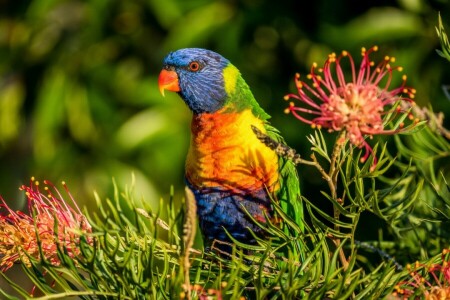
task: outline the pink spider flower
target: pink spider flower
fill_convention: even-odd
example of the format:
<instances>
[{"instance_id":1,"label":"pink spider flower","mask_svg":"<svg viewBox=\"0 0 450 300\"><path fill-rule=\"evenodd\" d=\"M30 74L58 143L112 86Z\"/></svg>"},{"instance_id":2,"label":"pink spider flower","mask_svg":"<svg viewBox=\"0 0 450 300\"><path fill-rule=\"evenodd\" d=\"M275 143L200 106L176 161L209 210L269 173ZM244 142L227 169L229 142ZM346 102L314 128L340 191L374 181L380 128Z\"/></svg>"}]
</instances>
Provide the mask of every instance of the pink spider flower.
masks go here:
<instances>
[{"instance_id":1,"label":"pink spider flower","mask_svg":"<svg viewBox=\"0 0 450 300\"><path fill-rule=\"evenodd\" d=\"M298 94L287 94L284 100L295 99L300 101L301 107L291 102L285 113L291 113L299 120L318 128L327 128L330 132L337 131L345 131L346 138L354 145L360 148L364 147L366 151L360 161L364 162L372 152L372 148L366 141L366 135L370 138L378 134L394 134L399 132L403 129L404 123L397 129L385 129L385 121L382 116L393 112L398 117L406 112L402 111L399 106L394 105L399 101L406 101L413 104L415 89L406 86L406 75L402 76L401 86L390 88L394 71L402 71L402 67L390 65L396 61L394 57L385 56L383 60L376 65L369 57L371 53L377 51L379 47L375 46L368 50L361 48L362 59L358 72L356 69L354 60L348 52L344 51L338 56L334 53L330 54L324 64L323 68L318 68L317 63L313 64L310 72L306 77L312 81L312 85L300 80L300 75L296 73L295 82ZM351 71L351 76L346 77L341 64L344 57L349 60ZM410 120L414 119L412 115L408 114ZM307 117L312 114L312 118Z\"/></svg>"},{"instance_id":2,"label":"pink spider flower","mask_svg":"<svg viewBox=\"0 0 450 300\"><path fill-rule=\"evenodd\" d=\"M407 268L410 273L410 280L401 282L395 286L394 296L403 299L409 299L412 295L417 294L416 290L420 290L419 294L423 294L425 300L429 300L450 299L450 262L448 259L448 254L450 253L450 249L444 249L441 254L442 258L442 264L434 264L430 266L425 266L417 262L413 265L408 265ZM424 268L428 274L429 280L425 278L416 271L420 268Z\"/></svg>"},{"instance_id":3,"label":"pink spider flower","mask_svg":"<svg viewBox=\"0 0 450 300\"><path fill-rule=\"evenodd\" d=\"M70 257L76 257L80 252L79 248L80 236L91 232L91 227L86 218L81 212L64 182L63 186L75 209L68 205L59 191L50 181L44 181L44 193L39 189L40 183L32 178L29 186L23 185L20 189L25 191L28 203L28 214L20 211L13 211L0 196L0 242L0 271L5 271L21 260L27 266L31 265L29 257L40 259L39 245L46 260L55 265L59 265L60 262L57 249L63 247ZM2 214L2 210L7 213Z\"/></svg>"}]
</instances>

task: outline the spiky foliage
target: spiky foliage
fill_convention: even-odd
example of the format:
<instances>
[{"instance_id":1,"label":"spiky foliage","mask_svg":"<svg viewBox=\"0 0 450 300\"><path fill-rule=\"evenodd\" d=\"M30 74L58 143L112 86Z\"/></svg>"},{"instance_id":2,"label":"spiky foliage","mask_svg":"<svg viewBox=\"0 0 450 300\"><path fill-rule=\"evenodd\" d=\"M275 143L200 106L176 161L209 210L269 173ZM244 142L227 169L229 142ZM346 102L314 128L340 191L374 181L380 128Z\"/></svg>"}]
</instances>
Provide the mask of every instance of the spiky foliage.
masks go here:
<instances>
[{"instance_id":1,"label":"spiky foliage","mask_svg":"<svg viewBox=\"0 0 450 300\"><path fill-rule=\"evenodd\" d=\"M180 298L204 299L207 295L217 299L238 299L242 297L249 299L321 299L325 297L348 299L375 299L391 294L397 282L408 279L408 270L400 271L398 262L392 260L392 249L409 248L402 236L407 236L411 243L422 242L420 253L434 253L448 237L448 226L442 226L450 217L448 209L449 196L443 185L445 178L434 167L439 159L450 155L450 143L425 126L421 131L410 132L409 136L395 138L399 151L395 158L390 154L385 143L379 143L373 148L379 160L374 170L370 159L361 165L360 158L361 150L338 142L330 150L320 130L309 137L312 147L312 160L307 163L328 181L328 189L322 192L323 197L334 209L332 214L319 207L318 200L305 197L307 222L302 235L289 235L290 232L303 232L275 203L275 209L289 230L285 231L270 223L266 229L272 238L263 240L256 237L258 245L247 245L236 242L231 255L215 251L203 252L199 246L184 250L182 229L184 217L184 207L177 208L173 197L160 203L159 209L155 211L143 201L137 201L131 187L121 191L117 186L112 198L103 199L96 195L98 213L87 214L93 231L80 238L80 256L74 257L63 248L57 247L58 265L44 259L29 257L31 266L23 265L22 269L35 285L34 299L62 299L74 295L82 299L167 299ZM393 231L389 240L367 241L363 244L354 239L363 213L373 214ZM419 220L426 226L439 227L439 245L423 240L425 228L410 225ZM13 296L2 289L1 294L9 299L29 298L30 292L8 278L7 274L1 274L16 291ZM385 254L378 264L366 264L368 249L376 249ZM190 280L188 287L185 281L186 272L182 272L183 267L187 268ZM189 265L185 263L185 252L189 250ZM433 222L425 221L433 216ZM400 255L397 260L406 261ZM434 204L429 201L433 196Z\"/></svg>"},{"instance_id":2,"label":"spiky foliage","mask_svg":"<svg viewBox=\"0 0 450 300\"><path fill-rule=\"evenodd\" d=\"M450 61L450 43L446 32L440 15L439 13L438 20L438 27L435 28L440 41L441 47L440 51L439 49L436 50L438 54L442 57L448 59L446 60Z\"/></svg>"},{"instance_id":3,"label":"spiky foliage","mask_svg":"<svg viewBox=\"0 0 450 300\"><path fill-rule=\"evenodd\" d=\"M161 203L162 210L167 209L168 217L164 222L159 216L162 211L154 212L147 208L137 208L131 192L119 193L118 189L112 199L98 200L100 214L93 215L90 219L94 232L91 237L95 242L91 245L82 239L79 246L83 255L75 259L61 249L57 249L61 262L58 266L47 261L30 258L32 267L23 266L24 271L36 286L36 290L44 294L41 298L35 295L34 299L46 299L51 295L52 299L63 299L70 296L77 296L82 299L147 299L160 298L171 299L186 295L183 284L183 274L180 270L181 237L178 233L182 218L182 211L178 211L174 208L172 199L166 204ZM390 278L395 272L392 267L383 268L384 272L377 274L367 274L361 269L355 266L355 254L344 270L339 261L340 250L352 242L348 239L337 248L330 244L331 237L319 228L307 228L307 233L302 238L287 236L274 225L267 230L274 236L272 240L258 240L258 246L238 244L233 253L227 258L213 252L202 253L198 250L191 252L191 265L190 272L192 297L201 299L206 295L215 295L217 299L227 298L236 299L243 296L252 299L274 298L285 297L289 299L300 298L316 299L325 295L336 296L348 296L358 291L364 290L364 294L380 293L374 287L369 289L365 288L377 277L380 285L389 286ZM29 297L29 292L10 280L2 274L23 298ZM278 212L294 230L299 230L296 224L283 215L281 209L277 208ZM2 290L3 296L14 299L13 295L8 295ZM253 251L253 254L244 253L244 249ZM166 234L165 239L159 238L160 234Z\"/></svg>"},{"instance_id":4,"label":"spiky foliage","mask_svg":"<svg viewBox=\"0 0 450 300\"><path fill-rule=\"evenodd\" d=\"M446 59L450 62L450 43L446 32L440 15L439 13L438 18L438 26L436 27L435 28L440 41L441 49L436 49L436 51L439 55L440 56ZM450 86L448 85L443 85L442 88L447 98L450 99Z\"/></svg>"}]
</instances>

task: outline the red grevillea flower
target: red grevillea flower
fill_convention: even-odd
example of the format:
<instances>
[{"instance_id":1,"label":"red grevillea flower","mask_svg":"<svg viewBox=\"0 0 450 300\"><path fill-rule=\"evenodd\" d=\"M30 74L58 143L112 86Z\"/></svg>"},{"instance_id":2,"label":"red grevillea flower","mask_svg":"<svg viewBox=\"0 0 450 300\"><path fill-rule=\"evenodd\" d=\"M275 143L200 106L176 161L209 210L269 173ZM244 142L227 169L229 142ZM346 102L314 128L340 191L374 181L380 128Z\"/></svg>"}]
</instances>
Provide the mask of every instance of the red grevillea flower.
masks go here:
<instances>
[{"instance_id":1,"label":"red grevillea flower","mask_svg":"<svg viewBox=\"0 0 450 300\"><path fill-rule=\"evenodd\" d=\"M383 60L376 65L369 57L371 53L377 51L378 47L374 46L368 50L361 48L362 60L358 71L356 68L353 58L347 51L343 51L338 57L333 53L329 55L322 69L317 67L317 63L313 64L310 72L307 77L312 83L308 84L300 80L300 75L296 73L295 82L299 94L287 94L284 100L295 99L300 101L300 106L291 101L285 113L291 113L298 119L315 127L326 128L330 131L345 131L347 139L354 145L360 148L365 147L366 152L361 161L365 161L373 150L365 140L366 136L371 137L378 134L393 134L402 130L403 124L397 129L385 129L385 121L382 117L389 113L394 113L394 117L399 117L406 112L394 105L399 101L407 101L414 104L412 100L416 91L406 86L406 75L402 75L402 82L400 86L392 88L391 83L394 71L402 71L402 67L390 65L396 61L394 57L385 56ZM348 59L351 71L351 76L345 76L341 65L344 58ZM411 121L413 119L412 115L408 115Z\"/></svg>"},{"instance_id":2,"label":"red grevillea flower","mask_svg":"<svg viewBox=\"0 0 450 300\"><path fill-rule=\"evenodd\" d=\"M411 277L410 280L401 282L395 286L394 296L399 297L402 299L408 299L414 295L423 295L426 300L450 299L450 262L448 259L448 254L450 254L450 249L444 249L441 254L442 258L442 264L434 264L430 266L425 266L417 262L413 265L408 265L407 268ZM418 269L424 268L425 273L428 273L428 276L419 274ZM424 277L430 277L429 281Z\"/></svg>"},{"instance_id":3,"label":"red grevillea flower","mask_svg":"<svg viewBox=\"0 0 450 300\"><path fill-rule=\"evenodd\" d=\"M23 185L20 189L25 191L28 202L28 214L20 211L14 212L0 197L0 270L5 271L15 263L21 261L30 267L29 257L40 259L39 245L45 258L54 265L59 265L58 248L64 248L70 257L76 257L80 252L78 246L81 235L91 232L91 227L86 218L81 212L64 182L63 186L69 198L75 207L75 210L67 204L59 190L50 181L44 181L44 193L40 189L40 183L32 178L29 186Z\"/></svg>"}]
</instances>

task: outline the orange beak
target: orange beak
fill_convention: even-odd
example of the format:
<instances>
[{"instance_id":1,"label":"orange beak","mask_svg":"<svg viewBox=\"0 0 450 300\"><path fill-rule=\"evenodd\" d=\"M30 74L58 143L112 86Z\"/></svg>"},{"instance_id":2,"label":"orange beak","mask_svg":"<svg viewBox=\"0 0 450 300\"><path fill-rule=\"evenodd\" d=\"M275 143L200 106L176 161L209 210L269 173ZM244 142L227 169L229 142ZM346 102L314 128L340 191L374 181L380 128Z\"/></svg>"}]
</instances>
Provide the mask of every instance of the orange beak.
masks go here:
<instances>
[{"instance_id":1,"label":"orange beak","mask_svg":"<svg viewBox=\"0 0 450 300\"><path fill-rule=\"evenodd\" d=\"M178 81L178 76L176 72L174 71L164 69L160 72L158 81L159 89L162 95L164 96L164 91L166 90L175 92L179 92L181 90L180 89Z\"/></svg>"}]
</instances>

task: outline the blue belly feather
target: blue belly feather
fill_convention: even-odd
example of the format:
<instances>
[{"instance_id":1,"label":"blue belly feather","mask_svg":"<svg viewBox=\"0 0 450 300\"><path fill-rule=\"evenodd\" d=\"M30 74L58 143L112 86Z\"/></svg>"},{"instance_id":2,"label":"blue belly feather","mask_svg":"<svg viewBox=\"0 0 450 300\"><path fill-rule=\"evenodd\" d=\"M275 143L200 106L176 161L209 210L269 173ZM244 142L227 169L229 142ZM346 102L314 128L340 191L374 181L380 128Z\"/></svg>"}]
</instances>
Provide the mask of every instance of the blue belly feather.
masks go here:
<instances>
[{"instance_id":1,"label":"blue belly feather","mask_svg":"<svg viewBox=\"0 0 450 300\"><path fill-rule=\"evenodd\" d=\"M266 211L266 215L271 218L272 213L270 197L265 190L254 192L242 191L233 193L220 187L204 189L199 190L195 188L187 182L188 187L193 191L197 204L197 212L199 219L199 224L204 237L208 245L215 240L230 242L231 241L224 229L234 238L238 241L251 244L256 242L249 229L259 236L263 235L263 230L248 216L247 212L260 222L265 222L265 215L263 211Z\"/></svg>"}]
</instances>

